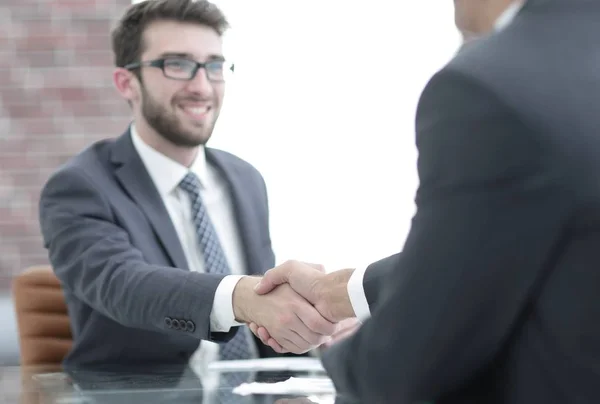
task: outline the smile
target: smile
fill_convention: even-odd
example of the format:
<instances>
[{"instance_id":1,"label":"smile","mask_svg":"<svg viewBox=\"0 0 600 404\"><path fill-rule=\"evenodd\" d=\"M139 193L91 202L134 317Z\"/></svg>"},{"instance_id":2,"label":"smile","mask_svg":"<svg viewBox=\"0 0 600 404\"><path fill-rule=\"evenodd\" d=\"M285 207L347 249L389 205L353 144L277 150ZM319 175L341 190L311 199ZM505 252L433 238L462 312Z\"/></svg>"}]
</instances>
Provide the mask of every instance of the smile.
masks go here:
<instances>
[{"instance_id":1,"label":"smile","mask_svg":"<svg viewBox=\"0 0 600 404\"><path fill-rule=\"evenodd\" d=\"M190 105L186 106L182 106L180 107L185 113L193 118L197 119L201 119L205 117L209 112L212 108L211 106L193 106Z\"/></svg>"}]
</instances>

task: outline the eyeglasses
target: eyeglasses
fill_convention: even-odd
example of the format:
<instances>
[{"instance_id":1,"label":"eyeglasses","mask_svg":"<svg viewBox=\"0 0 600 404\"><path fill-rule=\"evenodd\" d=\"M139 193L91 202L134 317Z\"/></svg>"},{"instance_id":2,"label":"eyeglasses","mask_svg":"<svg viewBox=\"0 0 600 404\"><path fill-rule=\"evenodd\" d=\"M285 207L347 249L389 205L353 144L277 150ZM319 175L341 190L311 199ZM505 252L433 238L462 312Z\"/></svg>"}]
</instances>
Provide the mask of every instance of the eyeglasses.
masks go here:
<instances>
[{"instance_id":1,"label":"eyeglasses","mask_svg":"<svg viewBox=\"0 0 600 404\"><path fill-rule=\"evenodd\" d=\"M166 58L149 61L131 63L123 67L126 69L131 70L146 66L161 68L165 77L177 80L182 80L186 81L191 80L195 77L200 68L204 68L208 80L215 82L224 82L234 71L234 65L230 63L220 60L209 61L205 63L197 62L189 59L179 58Z\"/></svg>"}]
</instances>

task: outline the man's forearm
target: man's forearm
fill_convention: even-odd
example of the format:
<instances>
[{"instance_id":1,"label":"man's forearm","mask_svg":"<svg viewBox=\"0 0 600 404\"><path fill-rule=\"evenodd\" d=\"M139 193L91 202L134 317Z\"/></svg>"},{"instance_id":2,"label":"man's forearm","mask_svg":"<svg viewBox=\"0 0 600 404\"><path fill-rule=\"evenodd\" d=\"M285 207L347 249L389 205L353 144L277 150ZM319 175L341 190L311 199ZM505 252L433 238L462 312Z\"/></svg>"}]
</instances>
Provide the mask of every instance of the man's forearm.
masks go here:
<instances>
[{"instance_id":1,"label":"man's forearm","mask_svg":"<svg viewBox=\"0 0 600 404\"><path fill-rule=\"evenodd\" d=\"M243 275L226 275L221 281L216 289L211 312L210 315L210 326L211 332L230 332L232 327L237 327L243 325L243 323L236 321L233 306L233 294L238 282L245 276Z\"/></svg>"}]
</instances>

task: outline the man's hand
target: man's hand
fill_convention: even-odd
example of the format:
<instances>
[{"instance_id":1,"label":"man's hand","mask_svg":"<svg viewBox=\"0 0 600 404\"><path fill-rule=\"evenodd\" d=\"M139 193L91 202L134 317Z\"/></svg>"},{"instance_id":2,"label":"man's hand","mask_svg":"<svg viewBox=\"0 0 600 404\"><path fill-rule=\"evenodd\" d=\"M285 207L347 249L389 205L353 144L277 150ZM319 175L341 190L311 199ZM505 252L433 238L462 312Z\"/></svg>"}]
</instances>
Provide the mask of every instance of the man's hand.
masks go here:
<instances>
[{"instance_id":1,"label":"man's hand","mask_svg":"<svg viewBox=\"0 0 600 404\"><path fill-rule=\"evenodd\" d=\"M266 272L264 276L256 287L256 293L261 295L266 294L279 285L287 283L299 294L315 306L320 313L331 322L336 323L344 319L355 316L347 291L347 283L354 270L341 270L326 274L310 265L297 261L287 261L287 262Z\"/></svg>"},{"instance_id":2,"label":"man's hand","mask_svg":"<svg viewBox=\"0 0 600 404\"><path fill-rule=\"evenodd\" d=\"M330 339L326 340L321 347L327 348L348 337L358 330L361 324L357 318L354 317L343 320L337 324L337 329ZM250 323L249 326L254 335L261 340L264 344L269 346L278 353L286 353L287 351L273 338L271 336L265 327L260 327L254 323Z\"/></svg>"},{"instance_id":3,"label":"man's hand","mask_svg":"<svg viewBox=\"0 0 600 404\"><path fill-rule=\"evenodd\" d=\"M354 317L343 320L337 324L337 331L331 337L331 338L323 343L322 347L327 348L347 338L356 332L360 327L362 323L355 317Z\"/></svg>"},{"instance_id":4,"label":"man's hand","mask_svg":"<svg viewBox=\"0 0 600 404\"><path fill-rule=\"evenodd\" d=\"M233 300L234 314L237 321L257 324L268 329L271 337L276 341L283 352L291 352L297 354L301 354L323 344L336 330L336 325L326 319L304 298L286 284L275 286L271 293L263 296L257 294L254 289L259 282L259 278L244 277L237 284L233 294Z\"/></svg>"},{"instance_id":5,"label":"man's hand","mask_svg":"<svg viewBox=\"0 0 600 404\"><path fill-rule=\"evenodd\" d=\"M328 274L324 273L322 267L297 261L289 261L268 271L255 287L256 293L262 295L269 294L275 289L287 283L299 294L312 304L321 315L332 323L337 323L345 319L355 317L354 313L347 291L347 283L354 270L342 270ZM280 353L290 352L282 342L272 333L270 328L258 322L253 321L248 324L255 335L274 350ZM330 339L322 339L322 343L326 343ZM346 333L339 334L337 339ZM336 332L342 330L336 327Z\"/></svg>"}]
</instances>

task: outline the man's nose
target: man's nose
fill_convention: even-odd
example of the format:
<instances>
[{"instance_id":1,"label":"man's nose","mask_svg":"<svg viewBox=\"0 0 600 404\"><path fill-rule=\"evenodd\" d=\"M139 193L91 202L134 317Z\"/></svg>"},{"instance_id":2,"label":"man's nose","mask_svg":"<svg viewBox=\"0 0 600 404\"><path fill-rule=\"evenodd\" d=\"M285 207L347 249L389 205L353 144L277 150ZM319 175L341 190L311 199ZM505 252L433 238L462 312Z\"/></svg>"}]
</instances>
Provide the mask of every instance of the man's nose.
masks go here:
<instances>
[{"instance_id":1,"label":"man's nose","mask_svg":"<svg viewBox=\"0 0 600 404\"><path fill-rule=\"evenodd\" d=\"M187 86L189 91L208 95L212 94L213 90L213 86L211 81L207 77L206 71L204 68L200 68L196 73L196 75L189 81Z\"/></svg>"}]
</instances>

